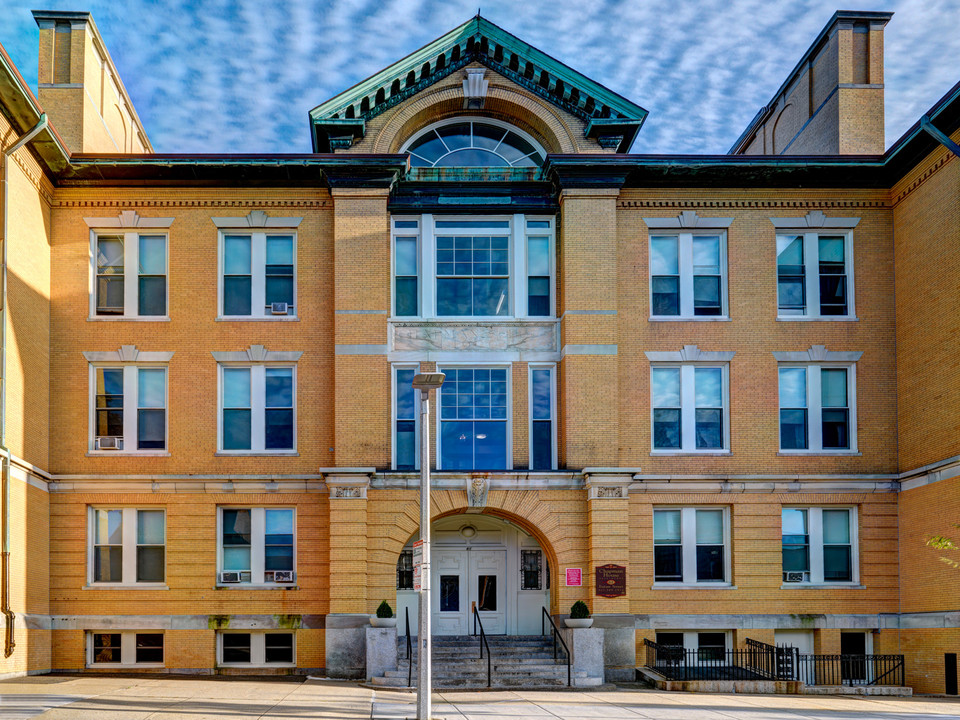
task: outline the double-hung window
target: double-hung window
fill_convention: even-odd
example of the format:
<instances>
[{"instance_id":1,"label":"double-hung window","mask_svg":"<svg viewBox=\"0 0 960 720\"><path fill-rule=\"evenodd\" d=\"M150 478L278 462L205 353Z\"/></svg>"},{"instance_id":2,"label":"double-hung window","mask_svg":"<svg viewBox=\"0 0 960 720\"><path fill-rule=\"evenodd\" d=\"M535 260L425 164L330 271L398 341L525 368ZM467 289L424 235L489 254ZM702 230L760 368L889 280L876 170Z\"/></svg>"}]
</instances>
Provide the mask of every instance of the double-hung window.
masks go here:
<instances>
[{"instance_id":1,"label":"double-hung window","mask_svg":"<svg viewBox=\"0 0 960 720\"><path fill-rule=\"evenodd\" d=\"M225 508L219 508L218 581L220 585L244 584L263 585L293 584L295 580L296 554L295 510L291 508Z\"/></svg>"},{"instance_id":2,"label":"double-hung window","mask_svg":"<svg viewBox=\"0 0 960 720\"><path fill-rule=\"evenodd\" d=\"M297 217L269 217L262 211L252 211L247 217L217 217L211 218L219 230L219 285L218 316L226 320L291 320L297 317L297 229L303 218Z\"/></svg>"},{"instance_id":3,"label":"double-hung window","mask_svg":"<svg viewBox=\"0 0 960 720\"><path fill-rule=\"evenodd\" d=\"M776 239L778 301L778 320L851 320L856 318L854 305L853 230L860 218L828 218L818 211L813 211L804 218L770 218L777 230Z\"/></svg>"},{"instance_id":4,"label":"double-hung window","mask_svg":"<svg viewBox=\"0 0 960 720\"><path fill-rule=\"evenodd\" d=\"M166 319L168 312L168 273L167 236L162 233L114 232L93 232L94 291L91 297L91 319Z\"/></svg>"},{"instance_id":5,"label":"double-hung window","mask_svg":"<svg viewBox=\"0 0 960 720\"><path fill-rule=\"evenodd\" d=\"M90 584L162 584L165 580L165 511L161 509L113 508L90 507L88 511L89 540L88 575Z\"/></svg>"},{"instance_id":6,"label":"double-hung window","mask_svg":"<svg viewBox=\"0 0 960 720\"><path fill-rule=\"evenodd\" d=\"M726 508L696 508L687 507L654 509L653 515L654 537L654 583L729 583L730 565L728 515Z\"/></svg>"},{"instance_id":7,"label":"double-hung window","mask_svg":"<svg viewBox=\"0 0 960 720\"><path fill-rule=\"evenodd\" d=\"M164 634L160 632L96 632L92 631L87 633L87 666L147 666L162 667L164 663Z\"/></svg>"},{"instance_id":8,"label":"double-hung window","mask_svg":"<svg viewBox=\"0 0 960 720\"><path fill-rule=\"evenodd\" d=\"M217 637L218 663L223 666L295 666L295 634L291 632L255 632L221 631Z\"/></svg>"},{"instance_id":9,"label":"double-hung window","mask_svg":"<svg viewBox=\"0 0 960 720\"><path fill-rule=\"evenodd\" d=\"M167 367L159 363L139 364L142 360L123 362L118 352L110 353L84 353L92 361L90 365L90 416L89 451L96 454L138 453L145 454L167 453ZM173 353L139 353L138 358L153 357L167 361ZM114 356L118 362L110 362Z\"/></svg>"},{"instance_id":10,"label":"double-hung window","mask_svg":"<svg viewBox=\"0 0 960 720\"><path fill-rule=\"evenodd\" d=\"M511 468L509 426L509 398L508 369L504 367L444 367L439 369L447 376L439 392L440 409L439 418L439 467L445 470L502 470Z\"/></svg>"},{"instance_id":11,"label":"double-hung window","mask_svg":"<svg viewBox=\"0 0 960 720\"><path fill-rule=\"evenodd\" d=\"M706 319L726 316L726 234L715 232L711 234L697 234L685 233L650 236L650 282L651 316L656 319Z\"/></svg>"},{"instance_id":12,"label":"double-hung window","mask_svg":"<svg viewBox=\"0 0 960 720\"><path fill-rule=\"evenodd\" d=\"M652 446L654 452L727 452L729 446L728 364L687 364L675 365L652 363L651 370L652 423ZM668 355L668 353L648 353L648 355Z\"/></svg>"},{"instance_id":13,"label":"double-hung window","mask_svg":"<svg viewBox=\"0 0 960 720\"><path fill-rule=\"evenodd\" d=\"M220 452L227 453L288 453L296 450L295 398L296 370L294 366L274 366L259 364L244 366L221 364L220 369L221 403L220 426Z\"/></svg>"},{"instance_id":14,"label":"double-hung window","mask_svg":"<svg viewBox=\"0 0 960 720\"><path fill-rule=\"evenodd\" d=\"M392 220L393 243L393 313L395 317L460 318L526 318L553 317L555 310L554 219L519 215L484 218L447 218L429 215L414 218L396 217Z\"/></svg>"},{"instance_id":15,"label":"double-hung window","mask_svg":"<svg viewBox=\"0 0 960 720\"><path fill-rule=\"evenodd\" d=\"M858 581L856 531L856 513L854 508L814 507L800 508L782 508L782 559L783 581L785 585L797 583L851 583Z\"/></svg>"},{"instance_id":16,"label":"double-hung window","mask_svg":"<svg viewBox=\"0 0 960 720\"><path fill-rule=\"evenodd\" d=\"M778 369L780 429L780 448L782 452L856 452L855 389L854 365L839 366L814 364L806 365L781 364Z\"/></svg>"}]
</instances>

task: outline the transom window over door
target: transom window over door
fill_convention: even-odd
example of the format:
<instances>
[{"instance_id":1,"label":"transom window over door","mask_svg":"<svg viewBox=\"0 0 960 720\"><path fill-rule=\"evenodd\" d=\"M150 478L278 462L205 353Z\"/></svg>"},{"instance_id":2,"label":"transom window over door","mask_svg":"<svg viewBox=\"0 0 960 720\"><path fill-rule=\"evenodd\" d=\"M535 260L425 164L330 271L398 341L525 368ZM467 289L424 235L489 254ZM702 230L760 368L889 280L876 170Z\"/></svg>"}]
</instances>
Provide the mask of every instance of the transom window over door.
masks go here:
<instances>
[{"instance_id":1,"label":"transom window over door","mask_svg":"<svg viewBox=\"0 0 960 720\"><path fill-rule=\"evenodd\" d=\"M510 468L508 460L508 385L506 368L445 368L440 369L447 376L440 392L440 467L445 470L501 470Z\"/></svg>"},{"instance_id":2,"label":"transom window over door","mask_svg":"<svg viewBox=\"0 0 960 720\"><path fill-rule=\"evenodd\" d=\"M410 153L411 167L537 167L542 165L545 155L544 151L532 137L520 130L505 123L488 119L476 118L458 118L435 124L423 130L406 143L401 151Z\"/></svg>"}]
</instances>

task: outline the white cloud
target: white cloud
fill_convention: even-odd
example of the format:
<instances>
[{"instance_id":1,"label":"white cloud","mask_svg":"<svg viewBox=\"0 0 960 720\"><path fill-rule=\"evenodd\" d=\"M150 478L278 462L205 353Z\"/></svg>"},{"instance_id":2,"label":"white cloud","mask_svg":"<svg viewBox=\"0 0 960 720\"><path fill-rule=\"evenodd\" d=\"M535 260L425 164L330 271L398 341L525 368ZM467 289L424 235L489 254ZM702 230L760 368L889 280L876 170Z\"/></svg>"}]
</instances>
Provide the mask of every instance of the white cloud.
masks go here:
<instances>
[{"instance_id":1,"label":"white cloud","mask_svg":"<svg viewBox=\"0 0 960 720\"><path fill-rule=\"evenodd\" d=\"M575 0L517 3L513 0L293 0L270 4L255 0L168 0L139 4L94 0L87 2L156 149L161 152L310 152L307 111L475 15L480 2L483 15L517 36L651 111L633 150L644 153L724 153L763 105L769 100L834 11L836 0L811 0L788 4L759 0L706 3L693 0L604 0L589 6ZM886 31L887 141L889 145L960 78L954 58L960 56L960 33L943 32L960 11L960 0L890 0L876 3L844 3L860 9L887 9L897 11ZM36 86L37 31L26 3L8 1L0 39L32 87ZM72 10L73 2L56 0L49 5ZM593 17L583 18L587 6Z\"/></svg>"}]
</instances>

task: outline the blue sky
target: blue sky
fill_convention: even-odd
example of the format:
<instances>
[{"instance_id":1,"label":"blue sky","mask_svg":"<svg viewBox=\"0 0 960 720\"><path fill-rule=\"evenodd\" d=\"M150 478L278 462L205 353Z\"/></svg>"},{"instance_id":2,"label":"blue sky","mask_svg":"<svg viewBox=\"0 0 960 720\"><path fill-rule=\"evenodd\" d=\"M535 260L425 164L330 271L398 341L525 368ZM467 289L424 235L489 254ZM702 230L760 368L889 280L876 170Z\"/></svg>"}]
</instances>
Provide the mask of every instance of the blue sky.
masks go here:
<instances>
[{"instance_id":1,"label":"blue sky","mask_svg":"<svg viewBox=\"0 0 960 720\"><path fill-rule=\"evenodd\" d=\"M479 2L484 17L651 111L632 151L640 153L725 153L756 113L767 102L836 9L891 10L896 13L886 30L886 139L888 147L960 78L960 32L943 30L956 26L960 0L875 0L871 2L831 0L729 0L722 2L679 0L515 1L505 0L159 0L1 1L0 40L32 88L36 89L38 31L30 9L90 10L157 152L309 152L308 110L475 15Z\"/></svg>"}]
</instances>

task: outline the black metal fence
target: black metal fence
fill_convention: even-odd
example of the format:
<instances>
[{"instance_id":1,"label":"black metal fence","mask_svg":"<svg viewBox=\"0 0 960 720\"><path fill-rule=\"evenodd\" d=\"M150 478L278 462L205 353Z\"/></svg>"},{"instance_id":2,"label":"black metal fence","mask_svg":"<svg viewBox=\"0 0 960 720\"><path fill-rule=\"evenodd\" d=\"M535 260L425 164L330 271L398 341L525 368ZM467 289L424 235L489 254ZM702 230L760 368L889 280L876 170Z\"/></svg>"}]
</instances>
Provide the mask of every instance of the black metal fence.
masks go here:
<instances>
[{"instance_id":1,"label":"black metal fence","mask_svg":"<svg viewBox=\"0 0 960 720\"><path fill-rule=\"evenodd\" d=\"M702 648L698 650L690 650L677 646L661 645L645 639L645 665L671 680L686 681L719 680L771 680L802 681L809 685L887 685L902 686L904 682L904 663L902 655L824 655L800 654L797 648L786 646L774 646L747 638L745 649Z\"/></svg>"}]
</instances>

